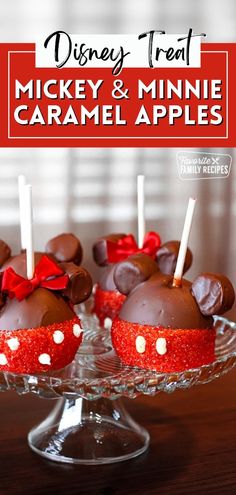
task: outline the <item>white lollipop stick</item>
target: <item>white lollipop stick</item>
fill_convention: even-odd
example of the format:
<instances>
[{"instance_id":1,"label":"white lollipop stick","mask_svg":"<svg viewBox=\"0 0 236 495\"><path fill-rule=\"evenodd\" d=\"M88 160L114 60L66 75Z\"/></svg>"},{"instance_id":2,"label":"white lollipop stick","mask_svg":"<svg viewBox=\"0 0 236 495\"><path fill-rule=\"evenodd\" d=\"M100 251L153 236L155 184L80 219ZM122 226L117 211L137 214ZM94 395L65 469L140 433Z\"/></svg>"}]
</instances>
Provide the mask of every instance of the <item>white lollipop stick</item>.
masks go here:
<instances>
[{"instance_id":1,"label":"white lollipop stick","mask_svg":"<svg viewBox=\"0 0 236 495\"><path fill-rule=\"evenodd\" d=\"M25 191L26 179L24 175L19 175L18 178L18 185L19 203L20 223L21 244L21 246L22 250L26 249L26 236L25 219L26 215L25 214Z\"/></svg>"},{"instance_id":2,"label":"white lollipop stick","mask_svg":"<svg viewBox=\"0 0 236 495\"><path fill-rule=\"evenodd\" d=\"M27 277L29 280L33 278L34 274L34 251L33 228L33 219L32 196L32 185L25 185L25 215L26 237L26 255L27 273Z\"/></svg>"},{"instance_id":3,"label":"white lollipop stick","mask_svg":"<svg viewBox=\"0 0 236 495\"><path fill-rule=\"evenodd\" d=\"M145 211L144 190L144 185L145 177L142 175L138 175L137 180L137 197L138 219L138 248L142 248L145 235L146 228L145 225Z\"/></svg>"},{"instance_id":4,"label":"white lollipop stick","mask_svg":"<svg viewBox=\"0 0 236 495\"><path fill-rule=\"evenodd\" d=\"M188 241L190 233L192 222L193 215L196 201L196 199L190 198L188 204L182 235L176 266L172 286L177 287L181 286L181 282L186 254L187 249L188 245Z\"/></svg>"}]
</instances>

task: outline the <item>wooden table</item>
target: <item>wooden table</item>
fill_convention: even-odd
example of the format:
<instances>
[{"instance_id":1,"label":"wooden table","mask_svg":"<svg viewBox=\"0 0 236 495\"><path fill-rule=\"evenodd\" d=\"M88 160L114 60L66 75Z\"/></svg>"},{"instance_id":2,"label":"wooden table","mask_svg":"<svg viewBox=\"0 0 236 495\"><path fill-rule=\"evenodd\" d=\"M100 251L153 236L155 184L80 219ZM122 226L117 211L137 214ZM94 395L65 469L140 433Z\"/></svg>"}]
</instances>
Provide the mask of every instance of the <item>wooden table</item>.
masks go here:
<instances>
[{"instance_id":1,"label":"wooden table","mask_svg":"<svg viewBox=\"0 0 236 495\"><path fill-rule=\"evenodd\" d=\"M18 397L15 393L6 393L0 394L1 431L0 436L0 495L36 495L40 494L51 495L67 495L72 494L85 495L168 495L209 495L233 495L236 491L236 369L225 376L207 385L194 387L187 391L179 391L169 395L161 394L153 398L145 397L125 401L128 408L137 420L147 428L151 435L151 446L147 453L131 461L98 467L62 465L44 460L32 452L27 445L26 435L31 427L41 421L52 406L52 402L31 396Z\"/></svg>"}]
</instances>

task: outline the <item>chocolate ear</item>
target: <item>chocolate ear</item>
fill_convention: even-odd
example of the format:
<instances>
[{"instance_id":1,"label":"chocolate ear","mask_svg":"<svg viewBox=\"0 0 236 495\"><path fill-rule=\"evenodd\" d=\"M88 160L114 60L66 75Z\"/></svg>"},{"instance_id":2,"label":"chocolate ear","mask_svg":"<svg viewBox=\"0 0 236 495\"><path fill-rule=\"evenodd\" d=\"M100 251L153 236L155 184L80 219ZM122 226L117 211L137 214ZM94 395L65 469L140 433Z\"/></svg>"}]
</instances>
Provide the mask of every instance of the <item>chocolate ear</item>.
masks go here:
<instances>
[{"instance_id":1,"label":"chocolate ear","mask_svg":"<svg viewBox=\"0 0 236 495\"><path fill-rule=\"evenodd\" d=\"M11 254L11 250L9 246L2 240L0 240L0 267L10 258Z\"/></svg>"},{"instance_id":2,"label":"chocolate ear","mask_svg":"<svg viewBox=\"0 0 236 495\"><path fill-rule=\"evenodd\" d=\"M69 281L68 285L66 289L62 291L62 294L70 300L72 304L78 304L88 299L92 291L93 283L90 275L88 271L83 268L78 266L71 262L67 263L59 263L59 265L69 277Z\"/></svg>"},{"instance_id":3,"label":"chocolate ear","mask_svg":"<svg viewBox=\"0 0 236 495\"><path fill-rule=\"evenodd\" d=\"M81 244L78 238L74 234L68 233L64 233L59 235L48 241L46 248L46 252L54 257L57 262L72 262L78 265L81 263L83 253Z\"/></svg>"},{"instance_id":4,"label":"chocolate ear","mask_svg":"<svg viewBox=\"0 0 236 495\"><path fill-rule=\"evenodd\" d=\"M202 314L206 316L211 316L215 314L222 314L229 310L232 306L234 302L235 298L235 294L234 289L229 279L225 276L220 274L206 273L202 273L195 279L192 285L191 291L197 303Z\"/></svg>"},{"instance_id":5,"label":"chocolate ear","mask_svg":"<svg viewBox=\"0 0 236 495\"><path fill-rule=\"evenodd\" d=\"M121 239L127 236L126 235L126 234L119 233L117 234L112 234L99 238L95 244L93 246L93 257L95 262L100 266L105 266L110 263L108 261L107 250L107 241L113 242L116 243Z\"/></svg>"},{"instance_id":6,"label":"chocolate ear","mask_svg":"<svg viewBox=\"0 0 236 495\"><path fill-rule=\"evenodd\" d=\"M156 263L150 256L140 253L139 254L133 255L129 257L125 260L117 264L114 271L114 282L117 288L121 293L126 295L130 293L135 287L144 281L151 277L151 275L158 271L158 268Z\"/></svg>"},{"instance_id":7,"label":"chocolate ear","mask_svg":"<svg viewBox=\"0 0 236 495\"><path fill-rule=\"evenodd\" d=\"M180 245L180 241L169 241L163 244L159 249L156 257L159 269L164 274L173 275L175 270ZM190 267L192 263L192 253L188 247L186 254L183 273L185 273Z\"/></svg>"}]
</instances>

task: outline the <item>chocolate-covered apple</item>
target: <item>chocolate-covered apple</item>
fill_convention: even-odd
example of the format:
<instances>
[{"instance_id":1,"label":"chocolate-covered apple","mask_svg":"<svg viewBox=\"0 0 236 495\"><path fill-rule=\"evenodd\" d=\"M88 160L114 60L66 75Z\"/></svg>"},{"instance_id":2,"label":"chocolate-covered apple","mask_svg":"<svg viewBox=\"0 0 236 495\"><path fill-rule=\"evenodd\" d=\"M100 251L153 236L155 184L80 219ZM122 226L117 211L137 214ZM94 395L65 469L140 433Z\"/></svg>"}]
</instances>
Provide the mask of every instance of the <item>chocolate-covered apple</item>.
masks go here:
<instances>
[{"instance_id":1,"label":"chocolate-covered apple","mask_svg":"<svg viewBox=\"0 0 236 495\"><path fill-rule=\"evenodd\" d=\"M40 253L34 253L35 269L33 279L27 280L26 254L22 253L10 258L10 250L4 242L0 241L1 280L0 303L0 369L20 373L31 373L63 368L72 361L82 339L82 330L79 319L73 309L73 305L85 301L90 295L92 288L92 281L88 271L79 266L82 255L82 251L79 239L71 234L61 234L47 243L46 250L48 254Z\"/></svg>"},{"instance_id":2,"label":"chocolate-covered apple","mask_svg":"<svg viewBox=\"0 0 236 495\"><path fill-rule=\"evenodd\" d=\"M159 235L154 232L149 232L145 237L143 247L139 249L133 236L124 234L112 234L101 238L93 245L93 256L95 261L102 269L102 271L95 289L94 296L94 311L99 319L101 325L105 324L109 325L119 312L122 305L125 300L125 295L118 290L114 282L113 276L117 265L120 261L129 260L129 257L138 253L143 253L149 256L151 260L155 260L155 268L166 274L173 274L175 269L180 244L179 241L170 241L161 245L161 241ZM192 262L192 254L188 248L185 261L184 272L188 270Z\"/></svg>"},{"instance_id":3,"label":"chocolate-covered apple","mask_svg":"<svg viewBox=\"0 0 236 495\"><path fill-rule=\"evenodd\" d=\"M161 274L144 254L139 254L135 258L121 262L114 269L114 281L117 288L122 294L126 295L126 299L122 306L118 316L113 322L111 331L113 346L124 364L166 372L179 371L200 366L215 361L215 330L213 326L213 315L219 315L224 313L232 307L235 298L233 286L227 277L221 274L203 273L196 278L193 283L182 278L180 286L173 286L173 276Z\"/></svg>"}]
</instances>

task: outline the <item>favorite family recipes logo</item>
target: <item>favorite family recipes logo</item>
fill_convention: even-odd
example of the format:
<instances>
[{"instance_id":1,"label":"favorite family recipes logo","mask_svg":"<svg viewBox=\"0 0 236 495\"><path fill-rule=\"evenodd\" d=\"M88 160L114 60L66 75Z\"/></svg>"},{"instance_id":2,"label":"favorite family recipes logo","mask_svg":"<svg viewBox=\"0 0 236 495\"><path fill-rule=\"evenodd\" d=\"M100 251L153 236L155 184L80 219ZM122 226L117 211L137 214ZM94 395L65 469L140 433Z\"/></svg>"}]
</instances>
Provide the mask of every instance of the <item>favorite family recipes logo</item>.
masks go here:
<instances>
[{"instance_id":1,"label":"favorite family recipes logo","mask_svg":"<svg viewBox=\"0 0 236 495\"><path fill-rule=\"evenodd\" d=\"M177 162L178 166L179 178L183 180L217 179L229 178L232 162L232 156L228 154L222 153L217 153L201 151L186 151L179 151L177 154Z\"/></svg>"},{"instance_id":2,"label":"favorite family recipes logo","mask_svg":"<svg viewBox=\"0 0 236 495\"><path fill-rule=\"evenodd\" d=\"M161 30L153 30L134 35L73 35L59 30L42 37L33 44L0 44L1 96L2 119L0 131L0 145L5 146L189 146L200 147L235 146L234 119L235 96L233 88L235 76L233 69L236 53L235 44L221 44L203 43L205 35L189 29L186 34L169 34Z\"/></svg>"}]
</instances>

